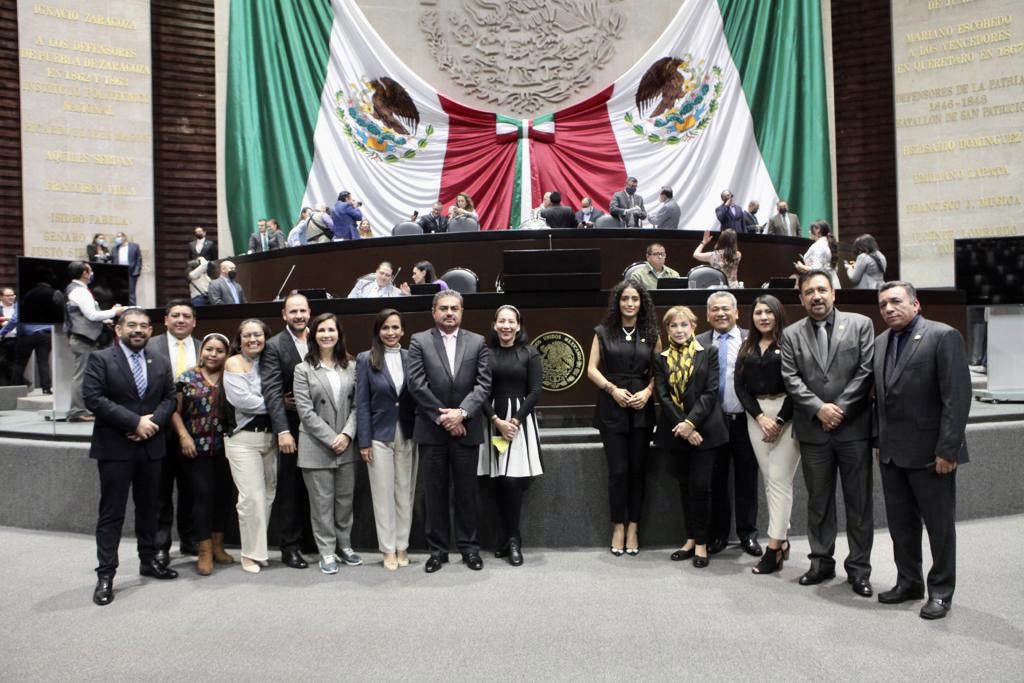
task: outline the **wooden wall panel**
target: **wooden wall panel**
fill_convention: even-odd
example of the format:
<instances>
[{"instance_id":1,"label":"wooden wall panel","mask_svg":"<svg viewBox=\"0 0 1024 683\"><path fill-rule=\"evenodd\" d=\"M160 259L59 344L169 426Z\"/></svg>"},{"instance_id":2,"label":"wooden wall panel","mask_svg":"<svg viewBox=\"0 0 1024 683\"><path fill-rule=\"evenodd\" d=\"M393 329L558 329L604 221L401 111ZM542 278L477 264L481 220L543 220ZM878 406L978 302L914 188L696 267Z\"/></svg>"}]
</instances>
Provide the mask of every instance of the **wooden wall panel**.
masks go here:
<instances>
[{"instance_id":1,"label":"wooden wall panel","mask_svg":"<svg viewBox=\"0 0 1024 683\"><path fill-rule=\"evenodd\" d=\"M23 221L21 189L20 83L19 79L17 14L15 2L2 2L0 6L0 286L13 286L16 272L16 256L23 253Z\"/></svg>"}]
</instances>

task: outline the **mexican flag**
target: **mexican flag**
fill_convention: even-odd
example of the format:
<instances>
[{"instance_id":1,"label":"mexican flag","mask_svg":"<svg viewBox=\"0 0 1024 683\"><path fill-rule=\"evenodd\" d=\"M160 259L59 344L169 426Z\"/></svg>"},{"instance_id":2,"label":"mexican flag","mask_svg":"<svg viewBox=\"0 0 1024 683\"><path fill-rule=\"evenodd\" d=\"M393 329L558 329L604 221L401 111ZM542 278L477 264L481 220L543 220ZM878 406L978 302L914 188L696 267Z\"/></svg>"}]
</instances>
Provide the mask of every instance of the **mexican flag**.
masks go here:
<instances>
[{"instance_id":1,"label":"mexican flag","mask_svg":"<svg viewBox=\"0 0 1024 683\"><path fill-rule=\"evenodd\" d=\"M230 217L235 244L241 246L259 217L274 215L283 225L292 222L303 205L333 204L339 192L347 189L359 198L376 234L387 235L395 224L441 200L447 207L461 191L471 196L484 230L518 227L545 191L560 190L564 202L577 208L582 197L591 197L602 210L630 176L637 176L649 212L655 206L661 186L671 186L682 213L680 226L699 229L716 226L714 213L722 189L731 189L739 202L760 201L762 222L774 213L774 202L783 197L806 221L831 217L831 176L820 9L818 0L686 0L660 37L635 65L596 95L565 108L525 120L479 109L439 92L403 63L375 32L353 0L259 3L236 0L231 5L226 159Z\"/></svg>"}]
</instances>

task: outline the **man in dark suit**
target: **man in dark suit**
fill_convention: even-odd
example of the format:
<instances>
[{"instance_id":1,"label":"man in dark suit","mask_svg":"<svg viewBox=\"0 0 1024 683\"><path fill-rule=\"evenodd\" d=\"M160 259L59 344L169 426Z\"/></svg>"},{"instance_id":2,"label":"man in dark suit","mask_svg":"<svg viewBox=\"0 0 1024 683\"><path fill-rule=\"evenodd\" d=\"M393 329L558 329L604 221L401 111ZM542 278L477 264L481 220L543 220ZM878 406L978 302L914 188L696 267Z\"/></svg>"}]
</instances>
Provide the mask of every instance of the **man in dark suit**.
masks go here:
<instances>
[{"instance_id":1,"label":"man in dark suit","mask_svg":"<svg viewBox=\"0 0 1024 683\"><path fill-rule=\"evenodd\" d=\"M424 234L431 233L440 233L447 232L448 228L448 218L444 212L444 205L440 202L435 202L432 207L431 211L427 214L420 217L417 222L423 230Z\"/></svg>"},{"instance_id":2,"label":"man in dark suit","mask_svg":"<svg viewBox=\"0 0 1024 683\"><path fill-rule=\"evenodd\" d=\"M772 234L788 236L801 236L801 229L798 215L789 211L787 200L780 200L777 205L778 213L770 219L765 231L768 234Z\"/></svg>"},{"instance_id":3,"label":"man in dark suit","mask_svg":"<svg viewBox=\"0 0 1024 683\"><path fill-rule=\"evenodd\" d=\"M165 440L159 432L167 428L176 403L170 366L160 356L145 353L146 343L151 334L150 318L142 309L130 308L122 312L115 327L118 340L113 346L90 354L83 384L83 394L86 405L96 417L91 442L90 457L97 460L100 483L99 512L96 531L98 566L93 601L98 605L108 605L113 599L113 579L118 566L118 551L129 491L133 491L141 575L161 579L175 579L178 574L155 560L156 502L161 460L165 454Z\"/></svg>"},{"instance_id":4,"label":"man in dark suit","mask_svg":"<svg viewBox=\"0 0 1024 683\"><path fill-rule=\"evenodd\" d=\"M129 305L136 306L136 291L137 281L141 274L143 264L141 250L138 244L130 241L124 232L117 232L115 238L115 245L112 255L112 264L129 265Z\"/></svg>"},{"instance_id":5,"label":"man in dark suit","mask_svg":"<svg viewBox=\"0 0 1024 683\"><path fill-rule=\"evenodd\" d=\"M571 207L561 205L561 193L553 190L550 194L550 199L551 205L545 209L541 211L540 215L546 222L549 228L576 228L576 222Z\"/></svg>"},{"instance_id":6,"label":"man in dark suit","mask_svg":"<svg viewBox=\"0 0 1024 683\"><path fill-rule=\"evenodd\" d=\"M236 267L233 262L226 260L220 263L220 277L211 281L207 293L210 305L221 305L246 303L246 296L243 287L235 281L236 273Z\"/></svg>"},{"instance_id":7,"label":"man in dark suit","mask_svg":"<svg viewBox=\"0 0 1024 683\"><path fill-rule=\"evenodd\" d=\"M412 336L408 359L408 388L417 404L413 439L419 444L422 472L424 476L426 511L426 536L431 555L424 568L428 574L438 571L448 559L449 537L449 479L454 480L456 541L464 563L474 571L482 568L477 531L479 514L479 490L476 475L479 447L483 440L481 409L491 390L489 352L482 336L460 329L463 307L462 295L453 290L446 290L434 295L432 313L436 327Z\"/></svg>"},{"instance_id":8,"label":"man in dark suit","mask_svg":"<svg viewBox=\"0 0 1024 683\"><path fill-rule=\"evenodd\" d=\"M272 512L277 527L282 560L289 567L304 570L308 565L301 553L304 531L307 538L312 538L308 496L297 462L297 441L299 437L299 420L293 393L294 368L305 359L309 343L316 343L308 339L307 326L310 316L310 306L305 296L292 291L284 302L281 314L287 325L282 332L267 340L260 367L263 394L269 416L277 439L279 451L277 467L277 492ZM343 553L339 558L346 561Z\"/></svg>"},{"instance_id":9,"label":"man in dark suit","mask_svg":"<svg viewBox=\"0 0 1024 683\"><path fill-rule=\"evenodd\" d=\"M176 481L178 493L177 522L179 538L179 549L182 555L197 556L198 548L192 516L193 501L189 476L185 470L178 437L173 430L166 430L166 457L162 460L158 504L158 525L156 534L157 560L166 566L170 560L169 554L172 540L172 525L174 521L174 490ZM192 336L196 323L195 310L188 299L174 299L166 305L164 324L166 332L149 338L146 348L147 352L166 361L172 371L172 376L175 380L188 369L195 368L198 364L200 341Z\"/></svg>"},{"instance_id":10,"label":"man in dark suit","mask_svg":"<svg viewBox=\"0 0 1024 683\"><path fill-rule=\"evenodd\" d=\"M870 399L874 345L873 325L866 316L835 310L834 305L835 294L828 272L811 270L800 274L798 284L800 299L809 316L784 330L781 342L783 380L794 404L793 430L800 444L802 468L808 493L808 533L811 567L799 580L801 585L814 585L835 577L834 549L837 532L835 501L836 473L840 476L846 513L849 553L844 563L848 581L859 596L872 596L870 554L873 541L872 475L871 450L872 422Z\"/></svg>"},{"instance_id":11,"label":"man in dark suit","mask_svg":"<svg viewBox=\"0 0 1024 683\"><path fill-rule=\"evenodd\" d=\"M638 180L634 177L628 177L624 191L614 193L609 206L609 211L624 227L639 227L642 220L647 217L642 196L637 194Z\"/></svg>"},{"instance_id":12,"label":"man in dark suit","mask_svg":"<svg viewBox=\"0 0 1024 683\"><path fill-rule=\"evenodd\" d=\"M711 492L711 511L708 553L715 554L726 549L731 532L733 504L729 489L730 469L734 479L736 529L742 550L753 556L760 556L764 552L757 539L758 484L758 463L750 441L745 412L735 392L734 381L735 368L741 346L749 331L737 326L739 311L734 295L724 290L710 295L707 301L707 320L713 328L697 336L697 342L716 353L718 373L718 398L729 434L729 441L717 449L712 473Z\"/></svg>"},{"instance_id":13,"label":"man in dark suit","mask_svg":"<svg viewBox=\"0 0 1024 683\"><path fill-rule=\"evenodd\" d=\"M927 576L928 601L919 612L924 619L942 619L950 610L955 584L956 540L955 527L956 469L968 461L965 433L971 401L971 378L962 338L954 328L921 317L915 287L908 282L887 282L879 289L879 308L888 329L876 338L874 362L878 454L889 529L898 573L895 587L878 595L879 602L891 604L924 598L921 549L922 523L927 529L933 565Z\"/></svg>"},{"instance_id":14,"label":"man in dark suit","mask_svg":"<svg viewBox=\"0 0 1024 683\"><path fill-rule=\"evenodd\" d=\"M748 204L747 208L743 213L743 232L751 234L755 234L760 232L760 226L757 219L757 214L760 207L759 202L755 200L751 200Z\"/></svg>"},{"instance_id":15,"label":"man in dark suit","mask_svg":"<svg viewBox=\"0 0 1024 683\"><path fill-rule=\"evenodd\" d=\"M333 224L334 241L360 239L358 228L359 223L364 219L361 210L361 204L349 191L341 191L331 213Z\"/></svg>"},{"instance_id":16,"label":"man in dark suit","mask_svg":"<svg viewBox=\"0 0 1024 683\"><path fill-rule=\"evenodd\" d=\"M720 231L727 229L732 229L738 234L743 232L743 219L742 210L734 202L734 197L730 190L727 189L722 191L721 196L722 204L716 208L716 217L719 223Z\"/></svg>"},{"instance_id":17,"label":"man in dark suit","mask_svg":"<svg viewBox=\"0 0 1024 683\"><path fill-rule=\"evenodd\" d=\"M260 219L258 222L258 230L250 235L248 253L258 253L285 248L285 241L278 230L271 228L271 219Z\"/></svg>"},{"instance_id":18,"label":"man in dark suit","mask_svg":"<svg viewBox=\"0 0 1024 683\"><path fill-rule=\"evenodd\" d=\"M650 221L656 229L670 230L674 230L678 229L681 216L681 210L679 205L673 200L674 192L670 186L662 187L659 195L660 203L652 212L650 217Z\"/></svg>"},{"instance_id":19,"label":"man in dark suit","mask_svg":"<svg viewBox=\"0 0 1024 683\"><path fill-rule=\"evenodd\" d=\"M592 198L584 197L581 201L581 209L575 213L576 227L585 229L589 228L593 228L595 223L605 213L598 208L593 206Z\"/></svg>"},{"instance_id":20,"label":"man in dark suit","mask_svg":"<svg viewBox=\"0 0 1024 683\"><path fill-rule=\"evenodd\" d=\"M196 260L201 256L208 261L213 261L217 259L217 246L214 241L206 239L206 229L200 226L196 226L193 231L194 239L189 242L189 261Z\"/></svg>"}]
</instances>

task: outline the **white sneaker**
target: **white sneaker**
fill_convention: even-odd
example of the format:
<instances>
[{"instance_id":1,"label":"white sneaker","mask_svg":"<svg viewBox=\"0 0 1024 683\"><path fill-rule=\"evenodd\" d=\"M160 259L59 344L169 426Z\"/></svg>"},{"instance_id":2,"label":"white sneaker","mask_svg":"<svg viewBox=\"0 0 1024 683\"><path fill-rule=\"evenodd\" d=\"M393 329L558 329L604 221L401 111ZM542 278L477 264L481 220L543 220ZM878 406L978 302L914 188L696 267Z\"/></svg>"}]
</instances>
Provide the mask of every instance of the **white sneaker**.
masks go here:
<instances>
[{"instance_id":1,"label":"white sneaker","mask_svg":"<svg viewBox=\"0 0 1024 683\"><path fill-rule=\"evenodd\" d=\"M334 555L329 555L320 557L319 564L319 568L323 574L336 574L338 571L338 566L337 561Z\"/></svg>"}]
</instances>

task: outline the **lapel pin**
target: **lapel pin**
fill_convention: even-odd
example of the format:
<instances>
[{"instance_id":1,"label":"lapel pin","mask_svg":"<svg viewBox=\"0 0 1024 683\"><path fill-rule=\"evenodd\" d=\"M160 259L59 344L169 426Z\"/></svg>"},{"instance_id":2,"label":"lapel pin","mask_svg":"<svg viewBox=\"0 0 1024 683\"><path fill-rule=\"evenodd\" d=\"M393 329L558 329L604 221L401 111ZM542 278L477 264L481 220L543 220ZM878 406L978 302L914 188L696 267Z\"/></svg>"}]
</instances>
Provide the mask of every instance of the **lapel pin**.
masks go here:
<instances>
[{"instance_id":1,"label":"lapel pin","mask_svg":"<svg viewBox=\"0 0 1024 683\"><path fill-rule=\"evenodd\" d=\"M781 354L781 350L779 349L775 349L774 353L777 354Z\"/></svg>"},{"instance_id":2,"label":"lapel pin","mask_svg":"<svg viewBox=\"0 0 1024 683\"><path fill-rule=\"evenodd\" d=\"M915 341L920 340L922 337L922 335L920 334L916 334L914 338Z\"/></svg>"}]
</instances>

